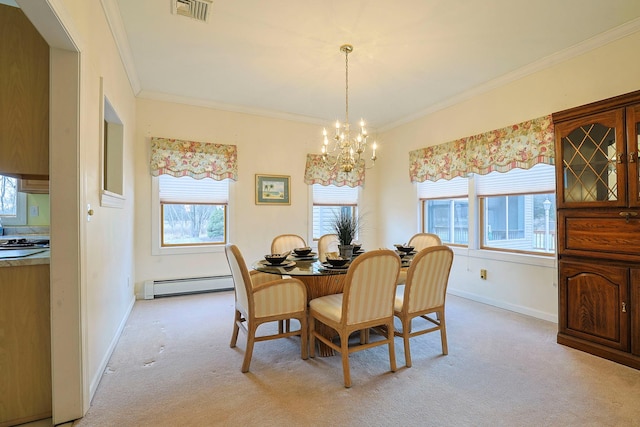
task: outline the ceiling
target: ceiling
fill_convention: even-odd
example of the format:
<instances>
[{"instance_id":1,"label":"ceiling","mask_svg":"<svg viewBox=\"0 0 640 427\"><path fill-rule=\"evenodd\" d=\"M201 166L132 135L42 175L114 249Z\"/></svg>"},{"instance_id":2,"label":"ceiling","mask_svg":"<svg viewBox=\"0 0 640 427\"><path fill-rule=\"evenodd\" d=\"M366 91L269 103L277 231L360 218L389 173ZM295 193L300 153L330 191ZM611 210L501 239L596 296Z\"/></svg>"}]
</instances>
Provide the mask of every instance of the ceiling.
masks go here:
<instances>
[{"instance_id":1,"label":"ceiling","mask_svg":"<svg viewBox=\"0 0 640 427\"><path fill-rule=\"evenodd\" d=\"M363 117L372 128L384 129L425 114L640 30L640 0L403 0L394 2L378 0L255 0L213 1L207 23L172 13L173 0L102 0L133 86L139 96L182 101L234 111L241 111L329 125L337 119L345 120L345 58L339 47L348 42L355 47L349 58L349 110L352 123Z\"/></svg>"}]
</instances>

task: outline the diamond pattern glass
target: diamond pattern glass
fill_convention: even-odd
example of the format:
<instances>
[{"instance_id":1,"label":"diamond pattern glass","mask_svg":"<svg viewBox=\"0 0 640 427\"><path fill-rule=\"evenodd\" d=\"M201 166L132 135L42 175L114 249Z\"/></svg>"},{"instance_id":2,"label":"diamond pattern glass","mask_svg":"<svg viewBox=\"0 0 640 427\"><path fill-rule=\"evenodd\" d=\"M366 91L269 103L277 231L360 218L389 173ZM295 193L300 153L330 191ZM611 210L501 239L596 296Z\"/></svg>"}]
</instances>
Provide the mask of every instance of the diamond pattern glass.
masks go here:
<instances>
[{"instance_id":1,"label":"diamond pattern glass","mask_svg":"<svg viewBox=\"0 0 640 427\"><path fill-rule=\"evenodd\" d=\"M563 153L564 197L566 202L581 202L614 201L618 200L617 175L616 165L617 159L615 129L596 123L582 126L574 130L562 141Z\"/></svg>"}]
</instances>

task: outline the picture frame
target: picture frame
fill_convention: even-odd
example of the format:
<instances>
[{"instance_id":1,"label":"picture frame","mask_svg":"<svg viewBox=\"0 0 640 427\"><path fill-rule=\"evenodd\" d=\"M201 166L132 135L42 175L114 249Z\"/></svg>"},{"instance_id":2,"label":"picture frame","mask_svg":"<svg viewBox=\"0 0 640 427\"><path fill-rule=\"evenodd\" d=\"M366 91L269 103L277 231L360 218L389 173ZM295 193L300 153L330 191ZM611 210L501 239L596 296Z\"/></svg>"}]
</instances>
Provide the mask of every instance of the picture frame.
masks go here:
<instances>
[{"instance_id":1,"label":"picture frame","mask_svg":"<svg viewBox=\"0 0 640 427\"><path fill-rule=\"evenodd\" d=\"M290 205L290 176L278 175L255 174L255 180L256 184L255 201L256 205Z\"/></svg>"}]
</instances>

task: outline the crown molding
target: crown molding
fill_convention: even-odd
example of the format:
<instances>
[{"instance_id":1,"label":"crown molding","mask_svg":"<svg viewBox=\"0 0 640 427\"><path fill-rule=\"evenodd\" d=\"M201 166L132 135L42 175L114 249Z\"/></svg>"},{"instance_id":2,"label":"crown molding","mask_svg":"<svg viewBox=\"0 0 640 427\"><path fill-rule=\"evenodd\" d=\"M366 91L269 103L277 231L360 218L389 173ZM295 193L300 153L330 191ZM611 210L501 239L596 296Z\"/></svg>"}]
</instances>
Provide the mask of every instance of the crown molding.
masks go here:
<instances>
[{"instance_id":1,"label":"crown molding","mask_svg":"<svg viewBox=\"0 0 640 427\"><path fill-rule=\"evenodd\" d=\"M187 97L169 94L161 92L147 91L143 90L136 97L144 99L183 104L208 108L225 111L234 112L252 115L292 121L324 126L329 122L327 120L301 115L271 110L218 102L197 98Z\"/></svg>"},{"instance_id":2,"label":"crown molding","mask_svg":"<svg viewBox=\"0 0 640 427\"><path fill-rule=\"evenodd\" d=\"M141 85L137 73L133 56L130 47L118 5L116 0L101 0L102 7L108 24L115 42L122 62L134 95L138 95L141 90Z\"/></svg>"}]
</instances>

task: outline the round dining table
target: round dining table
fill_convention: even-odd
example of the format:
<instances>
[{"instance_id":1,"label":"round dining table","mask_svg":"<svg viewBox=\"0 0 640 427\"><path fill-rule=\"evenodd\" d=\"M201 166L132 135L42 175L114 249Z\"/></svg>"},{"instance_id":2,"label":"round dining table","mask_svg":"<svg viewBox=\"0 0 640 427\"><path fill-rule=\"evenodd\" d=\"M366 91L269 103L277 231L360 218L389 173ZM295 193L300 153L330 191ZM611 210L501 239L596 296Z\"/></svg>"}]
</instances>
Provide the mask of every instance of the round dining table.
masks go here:
<instances>
[{"instance_id":1,"label":"round dining table","mask_svg":"<svg viewBox=\"0 0 640 427\"><path fill-rule=\"evenodd\" d=\"M339 268L332 267L317 260L315 253L310 256L304 257L298 257L294 255L290 255L281 265L273 265L263 259L256 261L252 264L252 269L265 273L277 275L287 275L300 280L306 285L308 302L312 299L327 295L340 293L343 292L345 276L347 272L349 264ZM317 354L320 356L331 356L335 354L333 350L318 340L317 339L318 350ZM335 333L331 328L321 323L316 323L316 330L323 335L331 338ZM405 271L409 264L411 256L407 256L403 261L402 266Z\"/></svg>"},{"instance_id":2,"label":"round dining table","mask_svg":"<svg viewBox=\"0 0 640 427\"><path fill-rule=\"evenodd\" d=\"M281 265L277 266L272 265L265 260L261 260L255 261L252 265L252 269L265 273L277 275L287 275L300 280L304 283L307 289L307 294L308 302L312 299L327 295L340 293L343 292L344 280L346 273L348 269L348 265L341 268L334 268L324 265L313 256L305 257L290 256ZM318 346L318 356L329 356L334 355L333 350L317 340ZM321 333L326 336L332 335L334 331L330 328L318 322L316 329Z\"/></svg>"}]
</instances>

